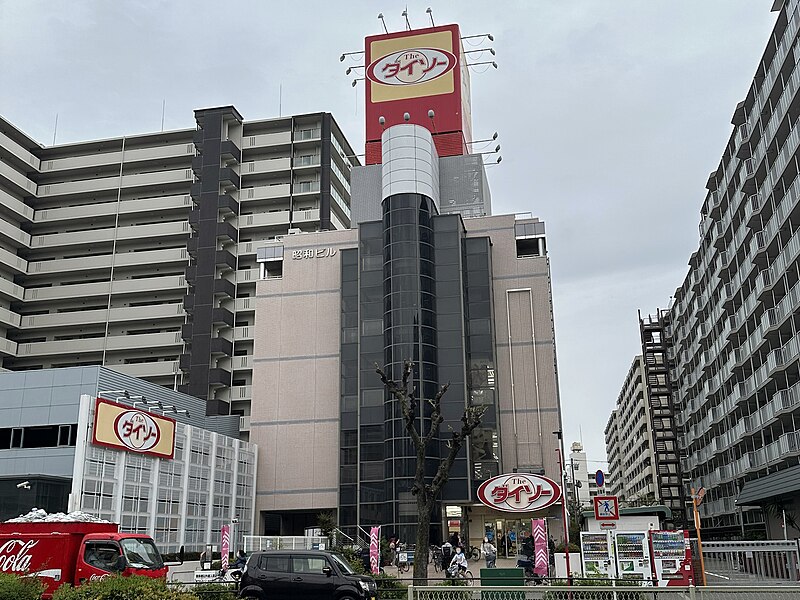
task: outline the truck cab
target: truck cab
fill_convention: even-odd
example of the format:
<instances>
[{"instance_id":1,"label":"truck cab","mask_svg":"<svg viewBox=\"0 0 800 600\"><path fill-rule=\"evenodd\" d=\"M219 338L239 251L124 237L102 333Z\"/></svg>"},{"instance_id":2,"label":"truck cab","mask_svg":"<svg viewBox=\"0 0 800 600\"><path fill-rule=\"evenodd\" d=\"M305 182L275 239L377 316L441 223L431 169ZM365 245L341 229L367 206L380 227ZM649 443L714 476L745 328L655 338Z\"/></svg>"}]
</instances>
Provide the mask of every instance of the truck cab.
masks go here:
<instances>
[{"instance_id":1,"label":"truck cab","mask_svg":"<svg viewBox=\"0 0 800 600\"><path fill-rule=\"evenodd\" d=\"M166 577L167 569L158 550L149 536L136 534L89 534L83 540L77 559L74 585L79 585L86 581L105 577L113 573L125 576L140 575L156 578Z\"/></svg>"}]
</instances>

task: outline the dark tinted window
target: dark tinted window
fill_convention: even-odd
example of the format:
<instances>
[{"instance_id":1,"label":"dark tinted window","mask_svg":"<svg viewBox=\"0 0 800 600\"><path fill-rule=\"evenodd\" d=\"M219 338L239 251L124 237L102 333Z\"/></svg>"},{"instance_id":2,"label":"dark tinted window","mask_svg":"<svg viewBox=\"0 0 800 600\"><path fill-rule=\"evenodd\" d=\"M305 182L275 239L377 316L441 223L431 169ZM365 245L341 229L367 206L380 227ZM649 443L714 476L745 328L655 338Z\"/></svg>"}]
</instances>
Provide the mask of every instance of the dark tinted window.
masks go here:
<instances>
[{"instance_id":1,"label":"dark tinted window","mask_svg":"<svg viewBox=\"0 0 800 600\"><path fill-rule=\"evenodd\" d=\"M259 568L265 571L282 573L289 572L289 557L282 555L263 555L259 563Z\"/></svg>"},{"instance_id":2,"label":"dark tinted window","mask_svg":"<svg viewBox=\"0 0 800 600\"><path fill-rule=\"evenodd\" d=\"M310 574L322 574L322 569L327 566L329 566L326 559L322 557L311 557L302 556L298 557L292 557L293 573Z\"/></svg>"}]
</instances>

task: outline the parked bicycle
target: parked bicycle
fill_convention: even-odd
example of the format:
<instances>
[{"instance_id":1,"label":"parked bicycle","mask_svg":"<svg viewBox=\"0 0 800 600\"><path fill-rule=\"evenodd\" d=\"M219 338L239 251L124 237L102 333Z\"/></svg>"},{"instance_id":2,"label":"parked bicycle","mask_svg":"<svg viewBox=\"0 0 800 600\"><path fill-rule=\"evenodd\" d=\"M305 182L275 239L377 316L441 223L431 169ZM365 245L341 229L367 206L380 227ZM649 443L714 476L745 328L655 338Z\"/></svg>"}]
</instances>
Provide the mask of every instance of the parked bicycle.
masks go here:
<instances>
[{"instance_id":1,"label":"parked bicycle","mask_svg":"<svg viewBox=\"0 0 800 600\"><path fill-rule=\"evenodd\" d=\"M407 547L403 544L397 553L397 564L398 572L401 573L408 572L410 568L414 563L414 546Z\"/></svg>"}]
</instances>

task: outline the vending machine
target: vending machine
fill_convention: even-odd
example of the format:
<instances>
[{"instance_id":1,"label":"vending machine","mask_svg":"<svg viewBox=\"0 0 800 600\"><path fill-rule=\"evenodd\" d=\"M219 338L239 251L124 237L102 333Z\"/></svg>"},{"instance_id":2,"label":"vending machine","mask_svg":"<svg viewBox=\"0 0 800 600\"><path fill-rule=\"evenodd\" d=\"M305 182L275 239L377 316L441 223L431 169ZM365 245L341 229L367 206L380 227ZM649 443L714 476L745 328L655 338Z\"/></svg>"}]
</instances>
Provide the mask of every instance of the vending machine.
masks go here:
<instances>
[{"instance_id":1,"label":"vending machine","mask_svg":"<svg viewBox=\"0 0 800 600\"><path fill-rule=\"evenodd\" d=\"M654 531L650 531L650 541L655 577L658 586L688 586L693 584L692 559L688 531L683 530L671 531Z\"/></svg>"},{"instance_id":2,"label":"vending machine","mask_svg":"<svg viewBox=\"0 0 800 600\"><path fill-rule=\"evenodd\" d=\"M615 570L612 539L610 532L600 532L596 533L586 532L581 532L580 536L583 573L584 577L615 578Z\"/></svg>"},{"instance_id":3,"label":"vending machine","mask_svg":"<svg viewBox=\"0 0 800 600\"><path fill-rule=\"evenodd\" d=\"M651 584L653 575L650 557L650 543L647 532L614 532L614 540L617 577L623 579L637 580Z\"/></svg>"}]
</instances>

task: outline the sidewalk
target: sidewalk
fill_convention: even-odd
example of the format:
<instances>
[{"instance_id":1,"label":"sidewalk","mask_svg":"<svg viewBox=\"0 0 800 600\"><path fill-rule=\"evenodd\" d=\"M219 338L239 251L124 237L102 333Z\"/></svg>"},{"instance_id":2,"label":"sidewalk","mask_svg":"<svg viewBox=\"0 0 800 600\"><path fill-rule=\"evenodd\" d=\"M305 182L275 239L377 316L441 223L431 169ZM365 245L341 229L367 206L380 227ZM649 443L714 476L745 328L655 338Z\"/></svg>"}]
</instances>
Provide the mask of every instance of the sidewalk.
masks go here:
<instances>
[{"instance_id":1,"label":"sidewalk","mask_svg":"<svg viewBox=\"0 0 800 600\"><path fill-rule=\"evenodd\" d=\"M385 574L397 577L405 582L410 582L413 577L413 565L411 565L408 571L403 573L398 573L397 567L393 566L383 566ZM443 571L436 572L432 563L428 563L428 585L434 585L445 579ZM486 568L486 561L482 558L477 561L469 561L469 568L476 580L480 578L480 569ZM497 557L495 568L516 568L516 557L510 558L505 558Z\"/></svg>"}]
</instances>

